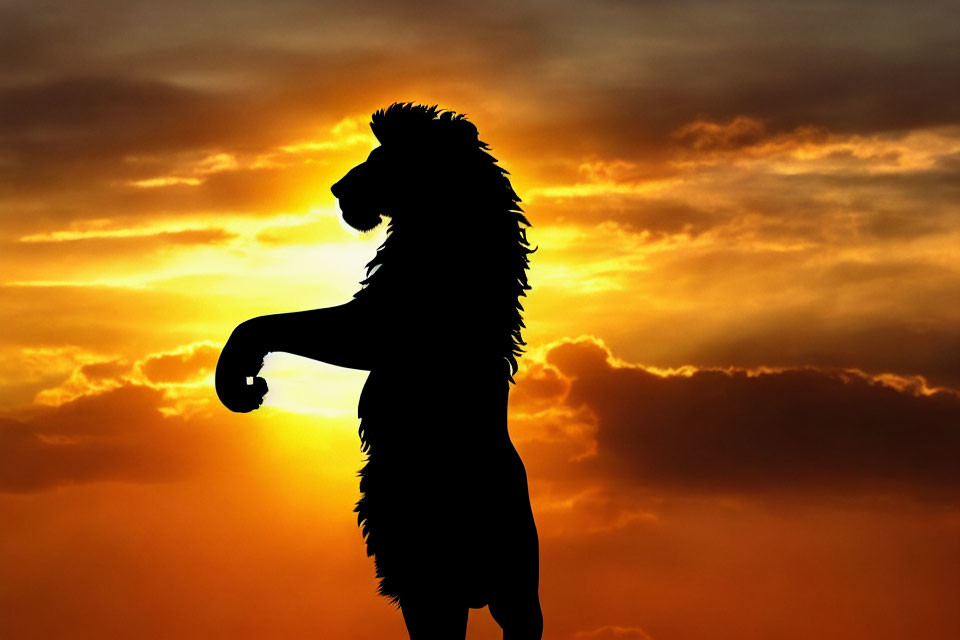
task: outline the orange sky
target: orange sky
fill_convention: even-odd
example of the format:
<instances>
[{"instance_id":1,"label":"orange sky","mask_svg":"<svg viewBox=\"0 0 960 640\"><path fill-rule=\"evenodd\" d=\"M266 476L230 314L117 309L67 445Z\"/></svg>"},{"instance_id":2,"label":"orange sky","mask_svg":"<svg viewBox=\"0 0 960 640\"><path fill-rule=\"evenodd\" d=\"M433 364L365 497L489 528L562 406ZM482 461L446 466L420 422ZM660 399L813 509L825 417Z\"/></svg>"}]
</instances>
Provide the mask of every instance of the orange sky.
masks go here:
<instances>
[{"instance_id":1,"label":"orange sky","mask_svg":"<svg viewBox=\"0 0 960 640\"><path fill-rule=\"evenodd\" d=\"M510 174L532 224L532 292L525 302L528 346L511 400L511 433L526 462L541 540L545 638L578 640L949 639L960 637L960 329L960 43L949 3L586 2L426 3L212 2L18 2L0 8L0 589L0 638L404 638L401 616L375 595L376 581L352 513L361 461L355 415L364 375L276 353L263 373L272 387L263 410L233 415L216 403L211 376L220 347L236 323L253 315L339 304L350 298L384 233L356 234L342 224L328 186L372 149L369 113L394 101L434 103L467 113ZM486 611L471 613L470 638L499 637Z\"/></svg>"}]
</instances>

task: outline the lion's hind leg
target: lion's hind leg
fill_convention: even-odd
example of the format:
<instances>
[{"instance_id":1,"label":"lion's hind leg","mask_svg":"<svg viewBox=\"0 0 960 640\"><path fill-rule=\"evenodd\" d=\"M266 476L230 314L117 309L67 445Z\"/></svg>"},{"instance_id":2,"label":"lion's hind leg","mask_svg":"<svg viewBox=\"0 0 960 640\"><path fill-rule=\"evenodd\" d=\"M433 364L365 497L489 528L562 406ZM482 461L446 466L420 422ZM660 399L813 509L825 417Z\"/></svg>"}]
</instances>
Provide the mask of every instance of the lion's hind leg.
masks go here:
<instances>
[{"instance_id":1,"label":"lion's hind leg","mask_svg":"<svg viewBox=\"0 0 960 640\"><path fill-rule=\"evenodd\" d=\"M451 601L443 596L416 594L402 594L399 600L401 611L411 640L461 640L466 637L468 614L468 607ZM442 591L442 585L438 585L438 591Z\"/></svg>"},{"instance_id":2,"label":"lion's hind leg","mask_svg":"<svg viewBox=\"0 0 960 640\"><path fill-rule=\"evenodd\" d=\"M504 597L498 597L490 602L489 609L492 616L502 629L504 640L540 640L543 632L543 619L538 595L534 594L526 596L519 595Z\"/></svg>"}]
</instances>

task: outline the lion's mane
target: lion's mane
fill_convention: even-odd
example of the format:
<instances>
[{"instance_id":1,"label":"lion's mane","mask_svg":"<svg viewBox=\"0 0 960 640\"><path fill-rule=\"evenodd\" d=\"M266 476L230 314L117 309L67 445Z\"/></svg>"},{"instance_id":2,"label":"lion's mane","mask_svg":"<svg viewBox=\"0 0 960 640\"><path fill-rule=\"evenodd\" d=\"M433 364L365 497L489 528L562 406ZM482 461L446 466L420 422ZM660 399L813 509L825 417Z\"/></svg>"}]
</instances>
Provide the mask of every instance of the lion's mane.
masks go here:
<instances>
[{"instance_id":1,"label":"lion's mane","mask_svg":"<svg viewBox=\"0 0 960 640\"><path fill-rule=\"evenodd\" d=\"M389 107L377 111L372 115L371 129L385 148L401 148L411 156L411 162L423 164L418 169L435 175L437 180L445 180L447 193L458 201L444 206L459 209L464 226L450 225L449 220L427 220L446 234L452 227L460 230L456 249L477 262L471 264L471 269L482 273L488 298L485 303L492 305L497 314L499 335L497 350L509 364L508 378L512 383L524 347L521 297L529 290L527 275L531 250L525 231L530 225L520 206L521 200L512 187L507 170L497 165L497 159L487 152L490 147L478 138L478 130L464 115L430 106L408 103L395 103ZM374 283L377 271L388 262L400 248L395 246L400 235L396 232L406 221L394 216L388 223L388 236L374 259L367 264L367 278L362 284L369 286ZM453 159L455 171L450 174L442 172L446 167L430 167L437 158ZM421 226L417 232L423 241L424 230ZM434 251L445 251L444 247L436 246Z\"/></svg>"}]
</instances>

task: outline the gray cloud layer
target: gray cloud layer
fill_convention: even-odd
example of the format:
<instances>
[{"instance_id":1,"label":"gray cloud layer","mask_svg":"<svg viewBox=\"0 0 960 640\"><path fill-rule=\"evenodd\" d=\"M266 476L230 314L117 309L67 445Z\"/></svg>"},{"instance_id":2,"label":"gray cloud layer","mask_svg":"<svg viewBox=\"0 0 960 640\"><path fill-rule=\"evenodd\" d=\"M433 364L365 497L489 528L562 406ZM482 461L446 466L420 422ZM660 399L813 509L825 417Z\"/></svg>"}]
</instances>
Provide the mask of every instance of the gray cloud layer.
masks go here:
<instances>
[{"instance_id":1,"label":"gray cloud layer","mask_svg":"<svg viewBox=\"0 0 960 640\"><path fill-rule=\"evenodd\" d=\"M546 359L569 381L567 390L543 372L520 400L521 404L551 398L573 408L587 408L597 417L596 455L577 463L582 469L605 479L621 499L637 488L710 495L725 494L871 496L910 495L923 499L955 501L960 493L960 473L955 462L960 452L960 398L955 391L923 395L910 390L901 391L856 374L808 368L749 375L744 371L699 370L691 375L660 376L641 368L611 364L609 351L591 341L565 342L549 350Z\"/></svg>"}]
</instances>

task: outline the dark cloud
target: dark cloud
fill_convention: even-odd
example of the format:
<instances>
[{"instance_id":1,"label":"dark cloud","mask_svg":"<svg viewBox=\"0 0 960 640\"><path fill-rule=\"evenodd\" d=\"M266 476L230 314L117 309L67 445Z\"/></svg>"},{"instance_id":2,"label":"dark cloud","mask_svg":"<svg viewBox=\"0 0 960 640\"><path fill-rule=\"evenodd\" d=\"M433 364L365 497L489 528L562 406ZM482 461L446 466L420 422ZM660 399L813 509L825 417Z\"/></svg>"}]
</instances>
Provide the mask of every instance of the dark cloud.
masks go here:
<instances>
[{"instance_id":1,"label":"dark cloud","mask_svg":"<svg viewBox=\"0 0 960 640\"><path fill-rule=\"evenodd\" d=\"M120 151L173 150L208 145L250 147L346 110L370 108L372 100L417 99L419 93L469 99L466 105L450 105L477 115L498 112L494 137L509 129L511 143L561 153L641 157L670 142L673 132L697 119L760 118L775 133L811 124L841 132L894 130L955 122L960 114L953 76L960 49L945 5L927 3L923 11L892 5L872 9L868 20L857 2L817 6L745 2L736 9L717 3L633 4L558 2L547 11L536 4L514 3L432 5L372 2L363 9L295 2L267 8L254 2L239 12L233 5L183 6L109 2L97 13L63 6L44 19L35 11L8 9L4 56L32 72L8 81L0 93L0 136L29 166L56 154L68 166L71 157L92 159ZM179 12L188 10L192 18L187 29ZM736 136L740 144L753 136Z\"/></svg>"},{"instance_id":2,"label":"dark cloud","mask_svg":"<svg viewBox=\"0 0 960 640\"><path fill-rule=\"evenodd\" d=\"M953 322L935 316L925 318L918 312L916 319L871 316L825 319L822 313L808 309L798 309L793 312L778 312L742 322L739 326L708 336L685 348L683 357L702 366L802 366L814 363L821 367L855 368L876 373L893 372L903 375L923 376L932 386L947 386L960 389L960 366L957 356L960 351L960 331ZM874 283L876 287L891 286L890 279L877 278Z\"/></svg>"},{"instance_id":3,"label":"dark cloud","mask_svg":"<svg viewBox=\"0 0 960 640\"><path fill-rule=\"evenodd\" d=\"M41 410L24 421L0 420L0 491L36 491L66 484L100 481L157 482L176 480L195 472L209 462L209 451L215 451L218 458L231 454L238 445L232 434L221 431L215 422L204 418L165 417L159 410L169 404L160 391L138 385L127 385L95 395L84 396L55 408Z\"/></svg>"},{"instance_id":4,"label":"dark cloud","mask_svg":"<svg viewBox=\"0 0 960 640\"><path fill-rule=\"evenodd\" d=\"M476 92L460 79L467 75L473 84L494 73L503 81L518 61L531 61L538 43L538 20L522 9L499 12L463 4L454 12L373 2L370 15L340 7L298 3L241 13L233 6L209 7L182 6L193 16L188 30L173 7L161 9L145 3L110 4L110 10L84 12L65 7L54 17L40 19L38 12L9 10L9 17L29 38L1 39L13 58L34 70L0 82L0 194L12 213L36 220L36 198L54 205L47 218L63 222L91 216L130 216L162 211L285 208L291 188L302 196L304 179L302 168L277 171L232 171L206 178L201 189L168 189L172 194L124 194L125 182L172 174L189 154L226 151L251 157L283 144L316 137L347 114L366 113L394 100L425 98L417 92ZM396 47L396 20L416 21L416 28ZM60 52L73 46L73 57Z\"/></svg>"},{"instance_id":5,"label":"dark cloud","mask_svg":"<svg viewBox=\"0 0 960 640\"><path fill-rule=\"evenodd\" d=\"M43 167L82 170L81 160L88 159L100 162L123 154L167 151L201 147L213 144L234 121L226 97L177 86L164 81L117 77L72 77L19 84L0 88L0 140L6 153L18 160L10 177L37 180L46 177L35 175Z\"/></svg>"},{"instance_id":6,"label":"dark cloud","mask_svg":"<svg viewBox=\"0 0 960 640\"><path fill-rule=\"evenodd\" d=\"M204 177L201 185L135 190L128 182L175 174L189 155L224 152L254 156L280 144L311 137L346 114L362 113L393 100L440 100L471 114L505 158L541 154L523 167L528 178L555 181L584 157L632 158L647 177L670 173L664 163L679 149L734 149L809 125L839 133L899 130L960 121L951 71L960 64L957 42L943 5L930 2L922 11L889 5L871 10L866 20L859 3L834 3L830 7L746 2L734 9L712 3L557 3L548 11L528 3L450 4L441 9L419 3L365 3L366 9L298 2L268 7L252 1L242 11L222 3L198 6L104 2L93 12L54 2L44 11L8 7L0 51L17 69L0 82L0 193L10 221L27 229L66 225L88 217L140 217L188 212L266 212L303 210L306 201L325 191L328 172L312 168L235 169ZM701 231L716 224L716 213L688 203L665 201L638 207L629 202L615 204L611 219L654 234ZM910 224L911 213L892 212L863 226L878 235L943 228L942 223ZM706 122L741 124L711 131ZM183 11L191 14L190 29L181 20Z\"/></svg>"},{"instance_id":7,"label":"dark cloud","mask_svg":"<svg viewBox=\"0 0 960 640\"><path fill-rule=\"evenodd\" d=\"M766 129L761 121L743 116L738 116L725 125L699 120L684 125L674 132L674 136L680 145L696 151L714 151L721 150L726 151L755 145L767 137Z\"/></svg>"},{"instance_id":8,"label":"dark cloud","mask_svg":"<svg viewBox=\"0 0 960 640\"><path fill-rule=\"evenodd\" d=\"M546 190L533 192L526 208L533 223L591 225L611 223L654 240L680 233L693 236L716 230L725 239L750 238L779 243L794 242L816 243L825 246L875 246L877 242L892 243L950 233L960 221L956 203L960 197L960 172L948 153L931 157L928 167L897 166L911 153L927 153L923 142L905 143L890 135L867 141L847 137L813 141L804 131L779 135L748 145L740 145L741 136L752 133L749 125L736 125L736 120L723 125L696 120L686 132L690 148L665 157L659 171L628 162L631 173L594 174L589 163L582 163L578 172L554 179L554 183L579 186L582 193ZM849 149L829 153L830 144L840 149L871 144L891 157L855 156ZM946 148L956 137L951 132L937 141Z\"/></svg>"},{"instance_id":9,"label":"dark cloud","mask_svg":"<svg viewBox=\"0 0 960 640\"><path fill-rule=\"evenodd\" d=\"M275 91L249 86L237 90L195 89L167 81L113 76L56 78L0 87L0 195L11 225L33 230L90 218L130 218L198 212L273 212L305 207L307 194L317 197L317 173L325 174L331 158L348 168L348 161L339 159L336 151L325 154L318 164L308 165L304 156L286 166L250 168L260 156L276 151L276 146L327 135L327 129L346 115L355 113L367 96L336 97L333 89L350 74L331 63L330 71L319 70L305 83ZM237 154L243 165L207 173L195 173L204 157L223 153ZM134 183L172 176L194 182L151 188L141 188Z\"/></svg>"},{"instance_id":10,"label":"dark cloud","mask_svg":"<svg viewBox=\"0 0 960 640\"><path fill-rule=\"evenodd\" d=\"M647 233L650 240L658 240L670 235L681 234L698 235L712 228L729 222L732 215L729 209L703 207L675 198L656 199L637 196L605 194L601 197L551 198L537 198L536 203L526 207L538 224L575 224L587 226L613 222L625 230L638 234Z\"/></svg>"},{"instance_id":11,"label":"dark cloud","mask_svg":"<svg viewBox=\"0 0 960 640\"><path fill-rule=\"evenodd\" d=\"M948 81L959 61L956 38L924 39L907 50L872 47L852 36L846 42L830 43L818 38L808 42L734 44L713 53L715 57L710 68L727 75L722 83L703 90L688 89L687 101L713 116L731 118L739 114L748 114L767 119L775 130L788 130L800 125L813 124L838 132L868 133L955 123L960 117L957 102L956 84ZM692 80L692 73L686 73L683 79ZM873 34L861 33L865 39Z\"/></svg>"},{"instance_id":12,"label":"dark cloud","mask_svg":"<svg viewBox=\"0 0 960 640\"><path fill-rule=\"evenodd\" d=\"M0 82L7 83L30 79L35 74L83 63L88 56L80 54L90 43L74 25L54 20L44 20L35 12L14 9L13 3L6 3L0 10L0 56L5 63L0 71Z\"/></svg>"},{"instance_id":13,"label":"dark cloud","mask_svg":"<svg viewBox=\"0 0 960 640\"><path fill-rule=\"evenodd\" d=\"M570 407L587 407L597 416L596 455L580 464L628 491L630 486L711 494L764 493L863 495L909 494L932 499L955 499L960 493L960 477L955 462L960 452L960 398L956 392L921 393L913 387L901 391L856 373L807 368L751 374L743 370L697 370L688 375L659 375L639 367L613 364L608 350L592 340L582 340L554 345L545 360L571 381L568 394L559 397L556 387L546 391Z\"/></svg>"},{"instance_id":14,"label":"dark cloud","mask_svg":"<svg viewBox=\"0 0 960 640\"><path fill-rule=\"evenodd\" d=\"M553 82L531 82L534 99L551 107L529 118L513 135L524 146L563 154L563 145L574 154L595 153L608 157L654 158L680 142L672 134L692 122L703 119L730 121L745 115L763 122L768 136L810 125L837 133L873 133L957 123L960 118L957 83L953 81L960 56L956 31L947 27L949 10L943 3L925 3L923 9L893 2L867 12L859 2L824 5L743 2L732 8L729 3L675 3L662 7L644 3L610 12L581 16L580 29L593 31L593 49L581 51L584 60L578 64L571 48L556 53L570 74ZM722 144L745 144L757 138L746 131ZM571 21L565 28L578 32ZM577 132L565 137L557 132Z\"/></svg>"}]
</instances>

